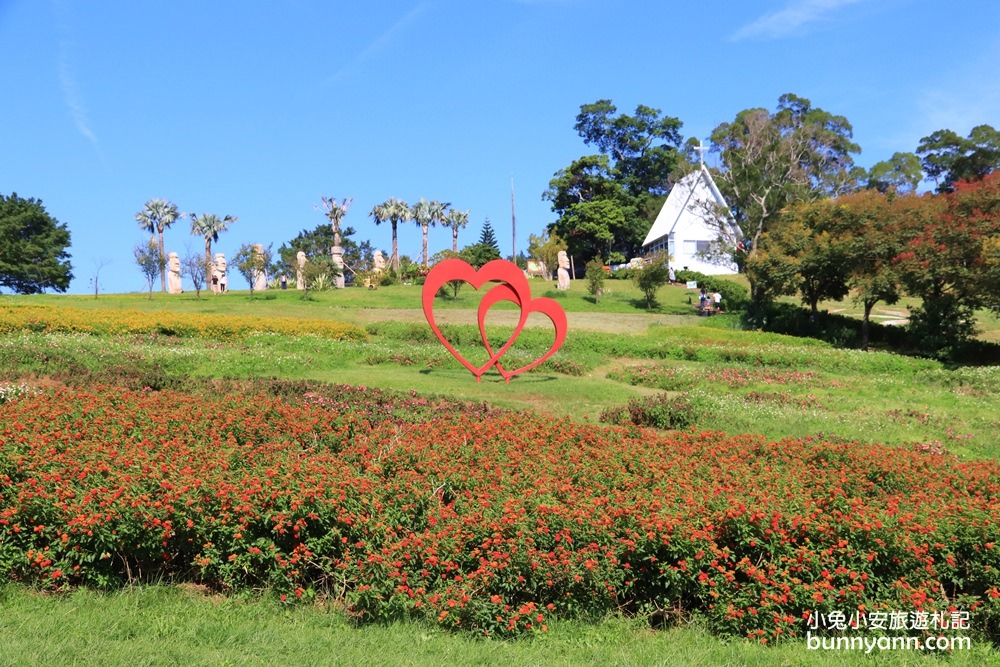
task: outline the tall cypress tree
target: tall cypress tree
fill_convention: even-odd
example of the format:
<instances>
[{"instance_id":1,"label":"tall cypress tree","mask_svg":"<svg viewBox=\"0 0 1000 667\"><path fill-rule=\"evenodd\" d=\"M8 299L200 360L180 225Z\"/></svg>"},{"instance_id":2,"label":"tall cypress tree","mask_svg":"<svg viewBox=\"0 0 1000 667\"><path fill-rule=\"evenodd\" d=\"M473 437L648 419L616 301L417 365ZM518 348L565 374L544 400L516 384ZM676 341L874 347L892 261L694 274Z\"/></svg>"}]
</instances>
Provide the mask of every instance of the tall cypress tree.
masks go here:
<instances>
[{"instance_id":1,"label":"tall cypress tree","mask_svg":"<svg viewBox=\"0 0 1000 667\"><path fill-rule=\"evenodd\" d=\"M494 231L488 218L486 218L481 233L478 245L490 247L495 250L498 256L500 255L500 251L498 243L495 237Z\"/></svg>"}]
</instances>

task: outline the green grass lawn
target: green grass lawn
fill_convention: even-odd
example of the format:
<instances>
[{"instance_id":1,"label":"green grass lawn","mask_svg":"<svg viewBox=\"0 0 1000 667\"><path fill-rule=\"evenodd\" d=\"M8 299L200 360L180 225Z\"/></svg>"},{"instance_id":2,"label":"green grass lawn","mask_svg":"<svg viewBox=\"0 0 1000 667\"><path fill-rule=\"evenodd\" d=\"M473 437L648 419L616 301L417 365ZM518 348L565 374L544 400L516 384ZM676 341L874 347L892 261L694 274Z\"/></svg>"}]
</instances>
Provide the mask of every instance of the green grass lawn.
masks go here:
<instances>
[{"instance_id":1,"label":"green grass lawn","mask_svg":"<svg viewBox=\"0 0 1000 667\"><path fill-rule=\"evenodd\" d=\"M801 642L772 647L718 639L693 626L653 631L640 620L610 619L595 623L555 622L546 633L516 641L477 640L416 623L355 627L341 614L319 607L286 607L270 601L252 602L209 596L191 588L143 587L108 595L85 591L60 596L42 595L10 586L0 589L0 641L0 665L90 665L134 667L141 665L488 665L519 666L552 665L692 666L696 667L870 665L898 666L947 664L959 667L997 664L998 654L981 645L943 656L907 650L866 655L861 651L810 650Z\"/></svg>"},{"instance_id":2,"label":"green grass lawn","mask_svg":"<svg viewBox=\"0 0 1000 667\"><path fill-rule=\"evenodd\" d=\"M24 332L0 336L0 380L49 385L130 381L181 387L187 382L273 378L313 380L448 396L598 423L604 411L663 393L694 396L703 410L692 427L763 435L769 438L815 435L910 447L933 443L962 458L996 458L1000 447L993 435L1000 426L1000 368L949 368L937 362L888 354L838 349L818 341L736 330L733 316L700 318L687 301L693 293L678 286L661 289L659 307L649 312L636 306L641 295L628 281L609 281L605 296L596 305L578 280L567 294L554 291L550 282L532 281L536 294L556 298L568 313L570 331L565 345L551 362L506 384L493 370L478 382L431 337L420 309L420 287L400 285L371 291L358 288L313 294L304 301L297 292L270 291L251 301L247 292L224 295L133 295L0 297L0 305L37 304L85 309L134 310L337 320L367 327L369 342L339 342L316 337L260 334L229 342L152 335L102 336ZM0 590L0 664L272 664L293 661L303 664L680 664L709 665L932 664L939 656L883 652L877 658L808 650L800 643L773 648L719 640L692 626L653 632L640 620L609 619L598 623L556 622L546 635L518 642L478 641L418 625L352 627L342 615L325 609L223 599L188 590L157 588L103 595L85 591L53 597L10 586ZM486 358L474 322L475 293L469 289L456 300L438 299L434 308L449 337L468 358ZM528 361L551 343L550 324L543 317L519 338L508 359ZM500 305L486 320L495 346L508 335L514 313ZM1000 664L997 654L978 646L973 653L950 656L949 664ZM1000 329L995 317L986 326Z\"/></svg>"}]
</instances>

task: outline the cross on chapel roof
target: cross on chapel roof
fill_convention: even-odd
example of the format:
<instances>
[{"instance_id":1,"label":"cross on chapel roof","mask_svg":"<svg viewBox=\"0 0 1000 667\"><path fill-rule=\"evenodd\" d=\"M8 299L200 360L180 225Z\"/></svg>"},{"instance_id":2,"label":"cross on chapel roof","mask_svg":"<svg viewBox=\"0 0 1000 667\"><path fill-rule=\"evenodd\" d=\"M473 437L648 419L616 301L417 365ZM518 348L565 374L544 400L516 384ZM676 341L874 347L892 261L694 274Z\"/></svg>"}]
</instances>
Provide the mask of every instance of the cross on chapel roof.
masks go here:
<instances>
[{"instance_id":1,"label":"cross on chapel roof","mask_svg":"<svg viewBox=\"0 0 1000 667\"><path fill-rule=\"evenodd\" d=\"M699 163L704 165L704 153L709 149L704 146L703 142L699 139L699 144L693 150L698 153L699 157Z\"/></svg>"}]
</instances>

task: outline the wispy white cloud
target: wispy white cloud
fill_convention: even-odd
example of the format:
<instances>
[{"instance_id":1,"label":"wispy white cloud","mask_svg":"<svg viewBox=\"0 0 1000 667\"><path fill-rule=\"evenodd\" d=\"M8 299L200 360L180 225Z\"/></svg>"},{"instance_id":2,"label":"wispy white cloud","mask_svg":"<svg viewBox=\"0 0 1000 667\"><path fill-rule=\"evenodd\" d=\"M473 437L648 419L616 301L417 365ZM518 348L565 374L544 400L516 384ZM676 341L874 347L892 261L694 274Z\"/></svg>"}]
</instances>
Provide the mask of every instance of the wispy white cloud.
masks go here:
<instances>
[{"instance_id":1,"label":"wispy white cloud","mask_svg":"<svg viewBox=\"0 0 1000 667\"><path fill-rule=\"evenodd\" d=\"M53 2L53 8L56 16L57 30L60 36L58 47L58 79L63 98L75 127L85 139L92 144L100 159L104 163L104 157L97 136L90 126L87 109L81 92L73 75L72 64L72 47L73 43L70 37L72 31L68 5L64 2Z\"/></svg>"},{"instance_id":2,"label":"wispy white cloud","mask_svg":"<svg viewBox=\"0 0 1000 667\"><path fill-rule=\"evenodd\" d=\"M88 124L86 107L72 74L68 58L65 54L67 49L64 44L60 42L59 73L59 81L64 100L69 110L71 118L80 133L98 149L99 144L96 136Z\"/></svg>"},{"instance_id":3,"label":"wispy white cloud","mask_svg":"<svg viewBox=\"0 0 1000 667\"><path fill-rule=\"evenodd\" d=\"M429 2L423 1L418 4L384 31L347 64L343 66L323 83L324 86L329 85L341 79L352 70L386 49L406 28L412 22L427 9Z\"/></svg>"},{"instance_id":4,"label":"wispy white cloud","mask_svg":"<svg viewBox=\"0 0 1000 667\"><path fill-rule=\"evenodd\" d=\"M817 22L826 20L837 11L846 6L867 0L790 0L784 9L764 15L752 22L739 28L731 37L734 42L746 39L775 39L800 34Z\"/></svg>"}]
</instances>

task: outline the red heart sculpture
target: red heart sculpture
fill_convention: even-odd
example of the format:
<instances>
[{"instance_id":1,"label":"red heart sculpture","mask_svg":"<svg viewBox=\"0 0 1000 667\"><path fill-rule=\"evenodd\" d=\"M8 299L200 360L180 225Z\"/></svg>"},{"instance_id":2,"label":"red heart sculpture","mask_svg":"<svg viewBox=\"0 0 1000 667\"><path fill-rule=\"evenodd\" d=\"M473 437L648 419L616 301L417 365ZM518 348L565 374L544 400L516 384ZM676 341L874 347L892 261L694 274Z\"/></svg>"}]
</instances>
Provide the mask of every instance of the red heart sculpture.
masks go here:
<instances>
[{"instance_id":1,"label":"red heart sculpture","mask_svg":"<svg viewBox=\"0 0 1000 667\"><path fill-rule=\"evenodd\" d=\"M504 369L499 360L495 361L495 366L508 383L511 377L536 367L554 354L564 342L566 334L567 320L565 313L561 306L554 300L544 297L533 299L526 305L520 302L517 294L505 284L500 284L493 288L483 296L478 309L478 321L484 345L491 356L494 354L485 331L485 318L488 311L495 303L504 300L521 305L523 313L539 312L547 316L553 324L555 331L555 337L553 343L547 352L537 359L523 366L511 371Z\"/></svg>"},{"instance_id":2,"label":"red heart sculpture","mask_svg":"<svg viewBox=\"0 0 1000 667\"><path fill-rule=\"evenodd\" d=\"M507 382L515 375L535 367L554 354L565 339L566 331L566 317L559 304L548 298L531 299L530 288L523 272L514 263L503 260L493 260L478 270L460 259L447 259L435 265L426 278L422 293L422 304L424 313L433 332L446 349L479 380L490 367L495 365ZM453 280L465 281L478 290L489 281L502 283L484 294L478 313L478 321L482 338L490 357L485 364L477 367L467 360L446 340L436 323L433 313L434 300L441 287ZM548 352L533 362L513 371L506 371L498 362L512 345L521 332L531 312L539 312L549 317L556 329L555 342ZM485 330L485 316L490 307L502 300L512 301L521 307L519 319L511 336L498 350L494 351L488 341Z\"/></svg>"}]
</instances>

